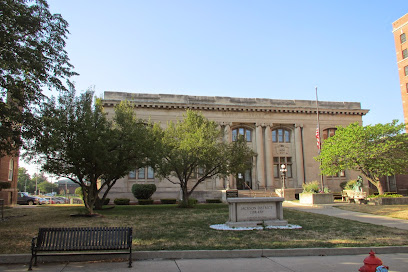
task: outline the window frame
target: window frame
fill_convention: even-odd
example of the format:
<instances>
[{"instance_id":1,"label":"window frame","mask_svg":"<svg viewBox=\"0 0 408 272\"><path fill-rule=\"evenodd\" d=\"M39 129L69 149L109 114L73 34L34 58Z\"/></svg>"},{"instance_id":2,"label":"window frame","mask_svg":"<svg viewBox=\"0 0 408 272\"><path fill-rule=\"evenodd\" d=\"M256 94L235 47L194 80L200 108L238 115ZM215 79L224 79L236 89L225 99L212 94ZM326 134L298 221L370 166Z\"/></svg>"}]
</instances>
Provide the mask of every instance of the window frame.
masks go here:
<instances>
[{"instance_id":1,"label":"window frame","mask_svg":"<svg viewBox=\"0 0 408 272\"><path fill-rule=\"evenodd\" d=\"M14 177L14 160L12 159L11 158L9 162L8 181L12 181Z\"/></svg>"},{"instance_id":2,"label":"window frame","mask_svg":"<svg viewBox=\"0 0 408 272\"><path fill-rule=\"evenodd\" d=\"M402 59L404 59L408 58L408 49L404 49L403 51L402 49Z\"/></svg>"},{"instance_id":3,"label":"window frame","mask_svg":"<svg viewBox=\"0 0 408 272\"><path fill-rule=\"evenodd\" d=\"M405 43L406 41L406 35L407 34L403 33L400 35L400 40L401 44Z\"/></svg>"},{"instance_id":4,"label":"window frame","mask_svg":"<svg viewBox=\"0 0 408 272\"><path fill-rule=\"evenodd\" d=\"M404 67L404 72L405 76L408 76L408 65Z\"/></svg>"},{"instance_id":5,"label":"window frame","mask_svg":"<svg viewBox=\"0 0 408 272\"><path fill-rule=\"evenodd\" d=\"M248 127L240 126L242 127L237 127L233 129L232 130L232 140L233 142L237 140L238 136L243 136L246 141L248 142L252 142L253 135L252 130L251 128L246 128ZM241 132L242 130L242 134Z\"/></svg>"},{"instance_id":6,"label":"window frame","mask_svg":"<svg viewBox=\"0 0 408 272\"><path fill-rule=\"evenodd\" d=\"M287 170L286 174L286 178L293 178L293 164L292 157L279 157L275 156L274 158L273 156L273 166L274 178L276 178L280 179L281 177L280 168L283 163L285 165Z\"/></svg>"},{"instance_id":7,"label":"window frame","mask_svg":"<svg viewBox=\"0 0 408 272\"><path fill-rule=\"evenodd\" d=\"M291 135L292 131L290 129L284 128L276 128L272 130L272 142L275 143L291 143Z\"/></svg>"}]
</instances>

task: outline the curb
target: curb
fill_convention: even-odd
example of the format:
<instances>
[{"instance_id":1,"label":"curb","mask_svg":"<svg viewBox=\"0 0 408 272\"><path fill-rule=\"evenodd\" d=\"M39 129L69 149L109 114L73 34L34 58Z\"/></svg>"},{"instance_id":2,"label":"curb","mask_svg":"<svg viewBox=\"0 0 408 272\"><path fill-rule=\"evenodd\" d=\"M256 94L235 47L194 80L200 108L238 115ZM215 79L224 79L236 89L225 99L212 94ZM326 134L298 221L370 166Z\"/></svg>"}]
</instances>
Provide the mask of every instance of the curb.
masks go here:
<instances>
[{"instance_id":1,"label":"curb","mask_svg":"<svg viewBox=\"0 0 408 272\"><path fill-rule=\"evenodd\" d=\"M310 248L288 249L258 249L236 250L197 250L175 251L140 251L131 253L134 261L140 260L163 259L216 259L239 258L284 257L307 256L330 256L353 255L367 255L372 250L377 254L385 254L408 253L408 246L399 246L395 247L370 247L348 248ZM117 255L94 255L90 254L68 255L61 254L56 256L38 256L39 262L45 262L49 263L54 262L74 262L97 261L105 261L118 259ZM32 254L5 254L0 256L0 264L28 264Z\"/></svg>"}]
</instances>

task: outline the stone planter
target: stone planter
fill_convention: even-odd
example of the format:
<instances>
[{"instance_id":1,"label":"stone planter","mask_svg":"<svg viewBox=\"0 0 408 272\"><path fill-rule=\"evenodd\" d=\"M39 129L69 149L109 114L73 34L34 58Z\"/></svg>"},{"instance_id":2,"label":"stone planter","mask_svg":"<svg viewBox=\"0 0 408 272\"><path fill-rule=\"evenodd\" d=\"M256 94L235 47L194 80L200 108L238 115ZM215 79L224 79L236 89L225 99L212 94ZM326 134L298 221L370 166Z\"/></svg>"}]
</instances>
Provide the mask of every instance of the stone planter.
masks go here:
<instances>
[{"instance_id":1,"label":"stone planter","mask_svg":"<svg viewBox=\"0 0 408 272\"><path fill-rule=\"evenodd\" d=\"M317 204L328 204L333 203L334 200L333 195L332 193L303 193L299 194L299 199L301 204L308 204L312 205Z\"/></svg>"},{"instance_id":2,"label":"stone planter","mask_svg":"<svg viewBox=\"0 0 408 272\"><path fill-rule=\"evenodd\" d=\"M408 197L404 197L392 198L383 197L381 198L377 198L369 199L370 201L370 203L374 203L374 205L404 205L408 204Z\"/></svg>"}]
</instances>

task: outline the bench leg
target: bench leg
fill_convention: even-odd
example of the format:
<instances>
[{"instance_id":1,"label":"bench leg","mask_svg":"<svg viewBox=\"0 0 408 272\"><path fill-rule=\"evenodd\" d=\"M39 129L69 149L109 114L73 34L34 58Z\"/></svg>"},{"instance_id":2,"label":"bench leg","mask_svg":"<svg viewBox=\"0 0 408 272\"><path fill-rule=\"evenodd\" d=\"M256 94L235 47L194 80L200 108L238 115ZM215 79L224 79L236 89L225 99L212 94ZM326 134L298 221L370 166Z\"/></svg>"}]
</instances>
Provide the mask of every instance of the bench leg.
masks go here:
<instances>
[{"instance_id":1,"label":"bench leg","mask_svg":"<svg viewBox=\"0 0 408 272\"><path fill-rule=\"evenodd\" d=\"M30 261L28 270L31 271L32 270L33 260L35 257L35 266L37 261L36 260L36 256L33 255L33 253Z\"/></svg>"},{"instance_id":2,"label":"bench leg","mask_svg":"<svg viewBox=\"0 0 408 272\"><path fill-rule=\"evenodd\" d=\"M132 266L132 251L130 247L129 259L129 263L128 267L131 268Z\"/></svg>"}]
</instances>

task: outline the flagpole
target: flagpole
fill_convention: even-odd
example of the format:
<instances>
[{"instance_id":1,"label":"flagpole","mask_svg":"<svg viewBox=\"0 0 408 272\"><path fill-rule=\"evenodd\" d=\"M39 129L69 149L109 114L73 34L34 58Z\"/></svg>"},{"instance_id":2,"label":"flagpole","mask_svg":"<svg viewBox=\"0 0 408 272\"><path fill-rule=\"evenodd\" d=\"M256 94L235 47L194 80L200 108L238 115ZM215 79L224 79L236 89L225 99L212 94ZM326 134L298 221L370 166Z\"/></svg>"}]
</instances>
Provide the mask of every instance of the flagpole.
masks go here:
<instances>
[{"instance_id":1,"label":"flagpole","mask_svg":"<svg viewBox=\"0 0 408 272\"><path fill-rule=\"evenodd\" d=\"M319 115L319 111L318 98L317 85L315 88L316 101L317 117L317 129L316 133L318 136L317 141L318 139L318 153L320 156L321 147L320 124ZM320 172L321 182L321 190L324 190L323 176ZM321 161L318 162L320 162L319 165L320 167L321 165ZM320 168L319 166L319 172L320 170L321 172Z\"/></svg>"}]
</instances>

